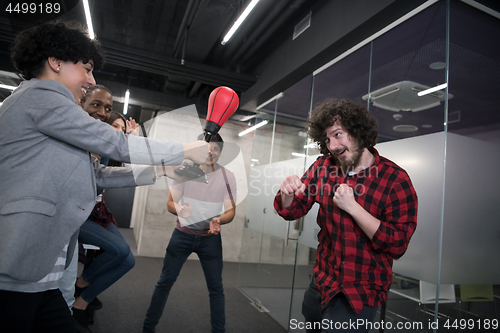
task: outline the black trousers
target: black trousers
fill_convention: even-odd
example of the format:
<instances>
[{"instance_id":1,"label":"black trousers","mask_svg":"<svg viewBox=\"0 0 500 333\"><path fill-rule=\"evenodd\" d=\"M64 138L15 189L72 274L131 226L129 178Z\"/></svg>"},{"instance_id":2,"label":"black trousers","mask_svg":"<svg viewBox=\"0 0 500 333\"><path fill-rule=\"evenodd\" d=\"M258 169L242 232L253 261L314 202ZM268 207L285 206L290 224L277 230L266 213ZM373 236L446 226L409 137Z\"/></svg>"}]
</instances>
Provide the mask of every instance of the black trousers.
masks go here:
<instances>
[{"instance_id":1,"label":"black trousers","mask_svg":"<svg viewBox=\"0 0 500 333\"><path fill-rule=\"evenodd\" d=\"M312 328L310 329L306 328L306 333L321 333L321 328L322 315L321 298L321 294L316 285L311 283L308 289L306 290L302 304L302 313L304 317L306 322L315 323L317 325L311 325L311 327L317 327L317 329Z\"/></svg>"},{"instance_id":2,"label":"black trousers","mask_svg":"<svg viewBox=\"0 0 500 333\"><path fill-rule=\"evenodd\" d=\"M370 326L366 324L372 322L377 312L377 307L364 306L360 314L356 314L353 310L344 294L339 293L326 305L324 309L321 306L321 294L316 285L311 283L304 295L302 306L302 313L305 317L305 321L313 324L308 325L312 328L306 328L306 333L320 333L341 332L345 333L354 332L358 333L363 332L368 332ZM355 326L349 324L357 323L359 319L365 325Z\"/></svg>"},{"instance_id":3,"label":"black trousers","mask_svg":"<svg viewBox=\"0 0 500 333\"><path fill-rule=\"evenodd\" d=\"M33 293L14 292L10 291L0 290L0 331L3 333L75 333L76 329L69 309L59 289Z\"/></svg>"}]
</instances>

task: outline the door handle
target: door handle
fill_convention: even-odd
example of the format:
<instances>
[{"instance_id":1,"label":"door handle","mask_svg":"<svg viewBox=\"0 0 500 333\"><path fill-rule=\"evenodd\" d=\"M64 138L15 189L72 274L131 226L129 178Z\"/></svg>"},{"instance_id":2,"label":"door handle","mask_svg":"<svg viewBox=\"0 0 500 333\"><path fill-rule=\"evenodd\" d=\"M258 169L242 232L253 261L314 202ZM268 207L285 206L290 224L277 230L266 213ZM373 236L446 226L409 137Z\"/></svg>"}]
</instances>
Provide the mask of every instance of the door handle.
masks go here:
<instances>
[{"instance_id":1,"label":"door handle","mask_svg":"<svg viewBox=\"0 0 500 333\"><path fill-rule=\"evenodd\" d=\"M287 223L287 225L285 239L285 246L288 246L288 241L291 240L298 240L298 238L289 238L290 225L292 221L286 221ZM296 222L296 221L297 220L293 221Z\"/></svg>"},{"instance_id":2,"label":"door handle","mask_svg":"<svg viewBox=\"0 0 500 333\"><path fill-rule=\"evenodd\" d=\"M290 226L291 221L286 221L287 223L287 225L285 239L285 246L288 246L288 242L289 238L288 238Z\"/></svg>"}]
</instances>

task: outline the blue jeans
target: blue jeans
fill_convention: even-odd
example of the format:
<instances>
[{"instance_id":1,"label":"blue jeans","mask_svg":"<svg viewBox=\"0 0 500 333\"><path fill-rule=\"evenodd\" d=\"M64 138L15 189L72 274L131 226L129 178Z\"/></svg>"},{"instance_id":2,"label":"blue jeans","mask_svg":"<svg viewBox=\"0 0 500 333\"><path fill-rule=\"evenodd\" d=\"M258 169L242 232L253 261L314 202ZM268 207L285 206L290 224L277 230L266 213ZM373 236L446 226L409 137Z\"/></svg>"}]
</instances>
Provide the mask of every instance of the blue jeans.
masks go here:
<instances>
[{"instance_id":1,"label":"blue jeans","mask_svg":"<svg viewBox=\"0 0 500 333\"><path fill-rule=\"evenodd\" d=\"M118 280L131 269L135 264L135 260L130 248L124 239L116 226L112 223L109 224L107 229L96 223L88 219L80 228L79 241L85 244L89 244L99 246L104 252L99 255L82 273L83 278L91 284L81 292L81 296L85 301L90 303L94 298L105 290Z\"/></svg>"},{"instance_id":2,"label":"blue jeans","mask_svg":"<svg viewBox=\"0 0 500 333\"><path fill-rule=\"evenodd\" d=\"M166 250L162 272L155 288L148 311L147 312L143 327L143 332L154 332L156 327L163 312L170 290L177 278L183 265L191 253L197 253L201 263L209 292L211 317L212 333L218 333L225 332L225 303L222 280L222 267L223 269L221 235L202 236L187 234L175 229Z\"/></svg>"}]
</instances>

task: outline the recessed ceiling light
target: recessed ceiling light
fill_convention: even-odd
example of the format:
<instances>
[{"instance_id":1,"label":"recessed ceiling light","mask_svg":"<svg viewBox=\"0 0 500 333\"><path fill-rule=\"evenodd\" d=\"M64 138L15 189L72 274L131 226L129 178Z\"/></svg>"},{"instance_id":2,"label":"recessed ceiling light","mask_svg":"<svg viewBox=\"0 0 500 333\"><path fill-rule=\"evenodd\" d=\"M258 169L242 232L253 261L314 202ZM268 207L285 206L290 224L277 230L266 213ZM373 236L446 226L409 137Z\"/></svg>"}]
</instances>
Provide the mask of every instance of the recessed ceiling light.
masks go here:
<instances>
[{"instance_id":1,"label":"recessed ceiling light","mask_svg":"<svg viewBox=\"0 0 500 333\"><path fill-rule=\"evenodd\" d=\"M267 124L268 122L268 120L265 120L243 131L238 134L240 137L246 134L256 130L256 129L261 127Z\"/></svg>"},{"instance_id":2,"label":"recessed ceiling light","mask_svg":"<svg viewBox=\"0 0 500 333\"><path fill-rule=\"evenodd\" d=\"M421 97L422 96L423 96L433 93L433 92L441 90L447 88L447 83L446 83L439 85L419 92L418 91L417 96Z\"/></svg>"},{"instance_id":3,"label":"recessed ceiling light","mask_svg":"<svg viewBox=\"0 0 500 333\"><path fill-rule=\"evenodd\" d=\"M429 129L427 128L431 128L434 127L430 124L424 124L420 127L424 128Z\"/></svg>"},{"instance_id":4,"label":"recessed ceiling light","mask_svg":"<svg viewBox=\"0 0 500 333\"><path fill-rule=\"evenodd\" d=\"M393 127L393 130L399 132L413 132L418 130L418 127L417 127L413 125L398 125Z\"/></svg>"},{"instance_id":5,"label":"recessed ceiling light","mask_svg":"<svg viewBox=\"0 0 500 333\"><path fill-rule=\"evenodd\" d=\"M429 65L430 68L434 70L438 70L446 68L446 63L442 62L434 62Z\"/></svg>"},{"instance_id":6,"label":"recessed ceiling light","mask_svg":"<svg viewBox=\"0 0 500 333\"><path fill-rule=\"evenodd\" d=\"M18 87L9 85L1 84L0 84L0 89L13 90L14 90Z\"/></svg>"}]
</instances>

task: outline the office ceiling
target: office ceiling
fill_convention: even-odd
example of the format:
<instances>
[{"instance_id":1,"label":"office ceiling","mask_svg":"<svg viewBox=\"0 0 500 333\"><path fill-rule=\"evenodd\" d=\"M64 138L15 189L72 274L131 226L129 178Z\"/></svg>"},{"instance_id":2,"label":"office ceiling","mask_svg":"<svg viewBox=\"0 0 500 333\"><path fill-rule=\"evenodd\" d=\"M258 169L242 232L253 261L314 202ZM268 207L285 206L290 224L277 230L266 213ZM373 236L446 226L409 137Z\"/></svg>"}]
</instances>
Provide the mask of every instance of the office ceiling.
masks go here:
<instances>
[{"instance_id":1,"label":"office ceiling","mask_svg":"<svg viewBox=\"0 0 500 333\"><path fill-rule=\"evenodd\" d=\"M460 1L451 1L449 31L449 72L446 74L446 36L447 30L446 1L440 1L344 57L314 76L312 107L328 98L349 99L367 105L368 92L372 94L368 110L378 119L380 141L399 139L444 131L445 106L448 110L448 130L457 134L472 135L483 132L490 132L498 138L489 137L484 139L500 143L500 45L498 41L500 34L500 3L484 3L491 6L486 13ZM283 97L278 100L278 113L304 119L309 108L312 74L283 92ZM422 97L417 96L418 91L445 83L448 75L450 100L445 105L444 90Z\"/></svg>"},{"instance_id":2,"label":"office ceiling","mask_svg":"<svg viewBox=\"0 0 500 333\"><path fill-rule=\"evenodd\" d=\"M252 70L262 61L262 51L269 52L277 43L281 30L295 20L297 15L307 10L317 0L283 0L277 1L261 0L244 23L228 43L221 45L223 37L250 1L243 0L90 0L90 4L94 30L102 45L106 58L106 66L95 74L96 82L114 87L114 83L125 85L145 96L134 100L143 107L151 109L172 109L194 103L205 105L209 94L215 87L223 85L231 87L240 95L258 80ZM9 58L9 46L17 32L39 20L59 18L75 20L85 23L83 4L77 0L65 0L61 11L62 15L10 14L2 13L0 24L0 71L15 72ZM10 74L2 72L0 76L1 83L10 84L20 81ZM5 98L10 92L0 89L0 99ZM119 101L124 92L117 91L115 100Z\"/></svg>"},{"instance_id":3,"label":"office ceiling","mask_svg":"<svg viewBox=\"0 0 500 333\"><path fill-rule=\"evenodd\" d=\"M133 94L129 114L140 121L141 110L169 110L196 103L199 111L205 109L209 93L217 86L224 85L232 87L240 96L257 82L256 70L268 54L279 47L283 38L290 38L289 32L311 8L322 8L320 0L261 0L248 19L226 45L220 45L223 37L250 0L244 0L90 0L94 30L103 47L107 62L103 69L95 73L97 82L109 86L114 92L115 108L120 109L125 89L129 86ZM443 8L446 1L441 1L433 7L442 6L438 11L430 8L396 27L373 42L373 62L370 68L370 43L314 77L313 105L329 97L352 99L361 103L367 103L363 98L367 93L406 81L431 87L444 82L444 69L430 69L430 63L445 62L446 19ZM498 18L479 11L457 0L452 2L450 29L450 93L454 96L449 102L450 118L450 130L466 132L471 128L500 128L500 109L496 90L500 87L500 24ZM394 139L442 131L444 103L418 112L404 111L390 111L370 102L370 110L379 119L381 135L388 139ZM282 123L297 128L303 127L309 110L312 77L311 72L325 63L317 63L313 69L283 89L284 97L279 100L278 113L293 119L278 118ZM18 31L38 20L56 17L25 15L6 15L2 11L0 19L0 83L16 85L20 80L10 62L9 46ZM85 22L82 2L78 0L65 0L63 18ZM239 110L231 120L238 122L253 112ZM498 14L498 2L481 0L481 4L493 9ZM262 112L274 112L274 104L269 104ZM10 91L0 90L0 101L8 95ZM393 117L396 113L404 116L399 121ZM408 131L416 126L418 131ZM398 131L393 129L403 124Z\"/></svg>"}]
</instances>

